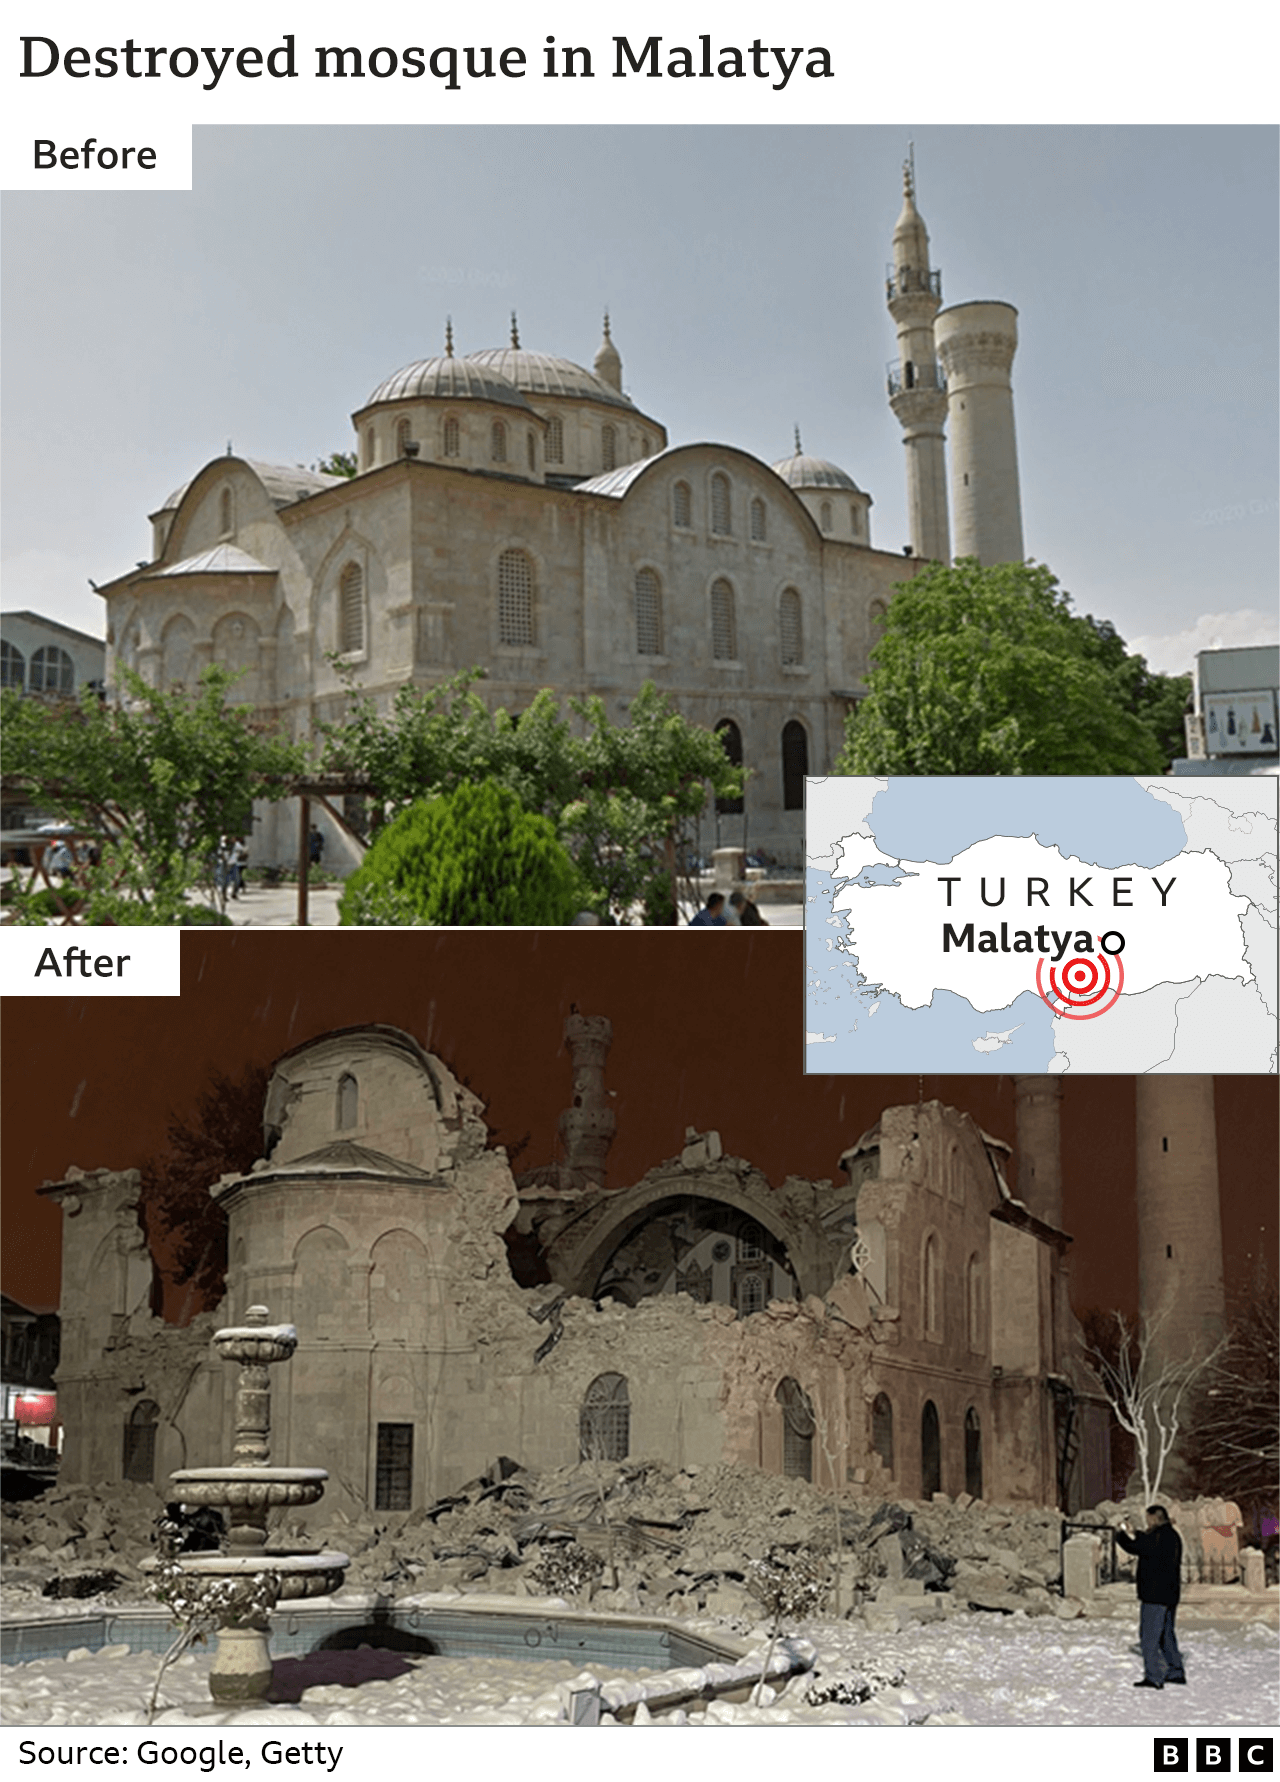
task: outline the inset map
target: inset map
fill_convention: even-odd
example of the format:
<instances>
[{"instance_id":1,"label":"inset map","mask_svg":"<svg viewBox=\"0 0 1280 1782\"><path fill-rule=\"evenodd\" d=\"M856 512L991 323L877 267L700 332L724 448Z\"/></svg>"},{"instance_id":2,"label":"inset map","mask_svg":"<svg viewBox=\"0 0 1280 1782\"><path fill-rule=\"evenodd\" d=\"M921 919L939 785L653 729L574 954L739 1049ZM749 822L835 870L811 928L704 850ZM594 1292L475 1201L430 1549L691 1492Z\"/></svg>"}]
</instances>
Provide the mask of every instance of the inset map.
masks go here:
<instances>
[{"instance_id":1,"label":"inset map","mask_svg":"<svg viewBox=\"0 0 1280 1782\"><path fill-rule=\"evenodd\" d=\"M810 1073L1135 1073L1269 1073L1277 1070L1277 778L1261 776L1209 778L826 778L806 780L806 1071Z\"/></svg>"}]
</instances>

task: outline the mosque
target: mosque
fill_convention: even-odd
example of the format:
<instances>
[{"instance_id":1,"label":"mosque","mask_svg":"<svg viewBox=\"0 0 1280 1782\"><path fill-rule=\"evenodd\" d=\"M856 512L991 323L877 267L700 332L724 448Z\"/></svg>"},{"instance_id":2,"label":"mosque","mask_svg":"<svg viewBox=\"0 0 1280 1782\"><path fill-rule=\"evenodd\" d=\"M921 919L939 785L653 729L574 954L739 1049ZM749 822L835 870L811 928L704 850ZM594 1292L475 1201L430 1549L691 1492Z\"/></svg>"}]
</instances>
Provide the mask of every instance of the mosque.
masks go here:
<instances>
[{"instance_id":1,"label":"mosque","mask_svg":"<svg viewBox=\"0 0 1280 1782\"><path fill-rule=\"evenodd\" d=\"M479 690L491 707L520 713L545 686L564 696L599 696L619 723L643 683L653 681L687 718L718 730L730 758L752 770L743 800L718 810L719 841L800 859L805 773L825 773L842 744L845 718L861 697L878 627L897 586L924 560L949 561L954 551L992 563L1023 558L1010 370L1016 346L1016 310L1001 302L965 303L945 308L908 166L885 292L899 343L887 390L904 435L911 542L903 555L872 544L870 497L844 468L801 449L772 465L725 443L670 444L665 426L628 392L608 317L592 368L523 346L514 316L508 346L459 354L448 326L443 353L396 370L353 412L355 474L347 478L228 455L210 461L153 512L151 559L99 588L107 608L108 680L122 662L163 690L191 684L210 663L237 673L235 696L296 740L342 715L351 678L385 708L404 684L427 688L473 666L485 670ZM251 857L264 862L292 859L298 817L284 803L260 809ZM354 863L355 844L333 825L326 864Z\"/></svg>"}]
</instances>

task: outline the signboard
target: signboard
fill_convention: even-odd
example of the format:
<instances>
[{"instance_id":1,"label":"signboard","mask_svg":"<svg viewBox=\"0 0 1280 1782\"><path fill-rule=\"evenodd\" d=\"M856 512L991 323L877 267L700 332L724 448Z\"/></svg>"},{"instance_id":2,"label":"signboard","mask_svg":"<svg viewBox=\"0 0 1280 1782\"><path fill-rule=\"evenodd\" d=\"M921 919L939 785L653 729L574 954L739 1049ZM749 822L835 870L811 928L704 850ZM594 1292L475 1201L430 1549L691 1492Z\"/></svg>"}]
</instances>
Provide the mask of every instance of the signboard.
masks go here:
<instances>
[{"instance_id":1,"label":"signboard","mask_svg":"<svg viewBox=\"0 0 1280 1782\"><path fill-rule=\"evenodd\" d=\"M1255 692L1206 694L1202 700L1205 751L1210 757L1232 754L1275 753L1277 748L1276 695L1272 690Z\"/></svg>"}]
</instances>

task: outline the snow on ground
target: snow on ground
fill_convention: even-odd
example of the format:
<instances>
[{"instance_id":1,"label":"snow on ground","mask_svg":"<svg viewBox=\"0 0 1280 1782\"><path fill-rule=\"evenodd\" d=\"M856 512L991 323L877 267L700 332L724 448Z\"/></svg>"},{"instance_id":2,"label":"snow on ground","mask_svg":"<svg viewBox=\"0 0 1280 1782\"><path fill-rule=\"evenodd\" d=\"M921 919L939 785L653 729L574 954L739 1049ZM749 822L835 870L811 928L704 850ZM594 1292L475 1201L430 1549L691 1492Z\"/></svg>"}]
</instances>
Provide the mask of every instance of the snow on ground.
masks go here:
<instances>
[{"instance_id":1,"label":"snow on ground","mask_svg":"<svg viewBox=\"0 0 1280 1782\"><path fill-rule=\"evenodd\" d=\"M1136 1607L1132 1621L1075 1621L959 1612L942 1621L887 1636L850 1623L813 1623L799 1631L817 1648L817 1673L828 1681L850 1671L903 1672L903 1685L883 1687L864 1704L810 1706L803 1700L811 1678L798 1675L767 1705L696 1703L654 1720L691 1724L773 1724L1055 1726L1266 1726L1280 1719L1276 1631L1263 1624L1192 1624L1180 1631L1189 1686L1161 1692L1132 1690L1142 1668L1136 1649ZM286 1704L248 1709L215 1708L207 1696L208 1653L187 1654L168 1670L157 1725L537 1725L563 1721L570 1680L581 1686L588 1674L600 1683L629 1674L577 1662L427 1657L367 1649L276 1661L277 1680ZM158 1660L117 1647L3 1668L4 1725L142 1725Z\"/></svg>"}]
</instances>

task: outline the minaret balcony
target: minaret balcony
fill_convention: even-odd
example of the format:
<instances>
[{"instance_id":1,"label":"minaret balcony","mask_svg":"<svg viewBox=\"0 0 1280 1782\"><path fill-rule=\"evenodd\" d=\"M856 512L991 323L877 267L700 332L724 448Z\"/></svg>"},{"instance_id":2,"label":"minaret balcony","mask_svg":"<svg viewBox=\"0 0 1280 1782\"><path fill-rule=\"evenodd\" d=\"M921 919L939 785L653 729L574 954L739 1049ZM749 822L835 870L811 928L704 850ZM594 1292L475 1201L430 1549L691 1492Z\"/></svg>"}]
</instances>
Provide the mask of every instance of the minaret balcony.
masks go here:
<instances>
[{"instance_id":1,"label":"minaret balcony","mask_svg":"<svg viewBox=\"0 0 1280 1782\"><path fill-rule=\"evenodd\" d=\"M947 387L944 373L938 364L919 364L909 361L890 361L887 366L887 387L889 396L893 397L914 390L925 390L945 393Z\"/></svg>"},{"instance_id":2,"label":"minaret balcony","mask_svg":"<svg viewBox=\"0 0 1280 1782\"><path fill-rule=\"evenodd\" d=\"M889 265L886 269L886 297L890 302L899 297L913 295L929 295L941 299L941 271Z\"/></svg>"}]
</instances>

